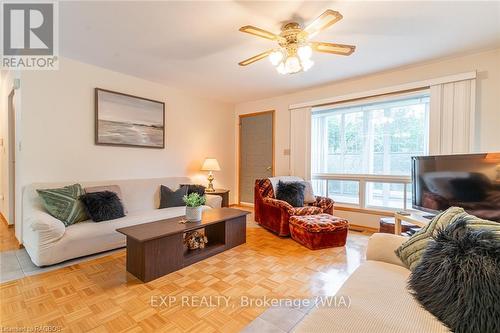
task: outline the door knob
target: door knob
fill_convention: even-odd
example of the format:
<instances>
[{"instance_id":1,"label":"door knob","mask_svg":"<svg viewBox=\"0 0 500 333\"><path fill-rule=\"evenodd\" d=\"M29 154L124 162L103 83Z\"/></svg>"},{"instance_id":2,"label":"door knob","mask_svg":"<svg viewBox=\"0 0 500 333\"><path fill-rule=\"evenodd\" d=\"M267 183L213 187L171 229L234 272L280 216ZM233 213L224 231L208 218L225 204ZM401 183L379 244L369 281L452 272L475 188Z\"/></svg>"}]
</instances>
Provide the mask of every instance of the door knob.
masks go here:
<instances>
[{"instance_id":1,"label":"door knob","mask_svg":"<svg viewBox=\"0 0 500 333\"><path fill-rule=\"evenodd\" d=\"M266 166L266 171L271 171L272 170L272 166L268 166L267 168Z\"/></svg>"}]
</instances>

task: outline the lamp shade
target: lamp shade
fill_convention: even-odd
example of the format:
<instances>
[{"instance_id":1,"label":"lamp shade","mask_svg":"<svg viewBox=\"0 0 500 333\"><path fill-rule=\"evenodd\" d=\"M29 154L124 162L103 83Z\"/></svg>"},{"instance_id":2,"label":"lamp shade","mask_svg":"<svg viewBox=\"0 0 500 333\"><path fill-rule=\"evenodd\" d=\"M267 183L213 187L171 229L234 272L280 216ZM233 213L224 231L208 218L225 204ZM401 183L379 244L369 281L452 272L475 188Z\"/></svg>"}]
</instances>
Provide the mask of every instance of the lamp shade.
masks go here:
<instances>
[{"instance_id":1,"label":"lamp shade","mask_svg":"<svg viewBox=\"0 0 500 333\"><path fill-rule=\"evenodd\" d=\"M202 166L201 170L204 171L220 171L220 167L218 161L214 158L206 158Z\"/></svg>"}]
</instances>

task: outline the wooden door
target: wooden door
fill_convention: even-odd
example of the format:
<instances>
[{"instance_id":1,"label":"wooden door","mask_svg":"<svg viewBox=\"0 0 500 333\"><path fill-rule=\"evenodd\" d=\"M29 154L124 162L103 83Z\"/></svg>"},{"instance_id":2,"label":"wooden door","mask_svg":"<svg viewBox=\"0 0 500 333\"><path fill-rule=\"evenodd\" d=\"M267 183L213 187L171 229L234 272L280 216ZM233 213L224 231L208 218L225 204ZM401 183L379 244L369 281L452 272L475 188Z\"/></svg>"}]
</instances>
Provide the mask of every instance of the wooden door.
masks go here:
<instances>
[{"instance_id":1,"label":"wooden door","mask_svg":"<svg viewBox=\"0 0 500 333\"><path fill-rule=\"evenodd\" d=\"M274 111L264 112L240 116L240 123L239 170L239 202L244 204L253 203L254 184L256 179L270 177L274 175Z\"/></svg>"}]
</instances>

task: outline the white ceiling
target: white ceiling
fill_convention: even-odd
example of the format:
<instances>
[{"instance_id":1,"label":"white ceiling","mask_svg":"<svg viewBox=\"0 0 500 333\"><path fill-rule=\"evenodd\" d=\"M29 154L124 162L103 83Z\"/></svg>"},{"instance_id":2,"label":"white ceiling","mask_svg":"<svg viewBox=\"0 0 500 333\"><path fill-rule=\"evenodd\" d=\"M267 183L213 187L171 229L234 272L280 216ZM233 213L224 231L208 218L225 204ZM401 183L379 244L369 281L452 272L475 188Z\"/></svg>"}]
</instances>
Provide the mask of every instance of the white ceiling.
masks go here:
<instances>
[{"instance_id":1,"label":"white ceiling","mask_svg":"<svg viewBox=\"0 0 500 333\"><path fill-rule=\"evenodd\" d=\"M458 53L500 45L500 2L421 2L341 2L335 1L253 2L226 1L214 2L60 2L60 49L63 56L79 60L227 102L238 102L274 96L335 81ZM239 27L249 24L274 32L279 32L281 24L293 18L308 23L328 8L341 12L345 18L317 36L315 40L357 45L356 52L349 57L314 53L315 66L308 72L285 76L278 74L266 58L245 68L238 66L237 62L275 46L273 42L239 32Z\"/></svg>"}]
</instances>

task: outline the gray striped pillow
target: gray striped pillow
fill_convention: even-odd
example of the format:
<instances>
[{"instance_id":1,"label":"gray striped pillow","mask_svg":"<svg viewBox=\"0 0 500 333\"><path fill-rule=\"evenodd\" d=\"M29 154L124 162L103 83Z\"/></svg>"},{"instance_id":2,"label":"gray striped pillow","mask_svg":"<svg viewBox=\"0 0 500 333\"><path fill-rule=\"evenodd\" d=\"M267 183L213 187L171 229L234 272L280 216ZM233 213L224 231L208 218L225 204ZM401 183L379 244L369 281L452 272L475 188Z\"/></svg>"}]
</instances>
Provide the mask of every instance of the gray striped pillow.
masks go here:
<instances>
[{"instance_id":1,"label":"gray striped pillow","mask_svg":"<svg viewBox=\"0 0 500 333\"><path fill-rule=\"evenodd\" d=\"M410 270L412 270L417 266L429 243L433 240L433 236L440 230L445 228L449 224L453 223L459 219L463 218L467 220L467 226L476 229L486 229L491 230L500 237L500 223L481 219L465 212L463 208L457 207L451 207L435 217L424 227L416 233L396 250L395 253Z\"/></svg>"}]
</instances>

